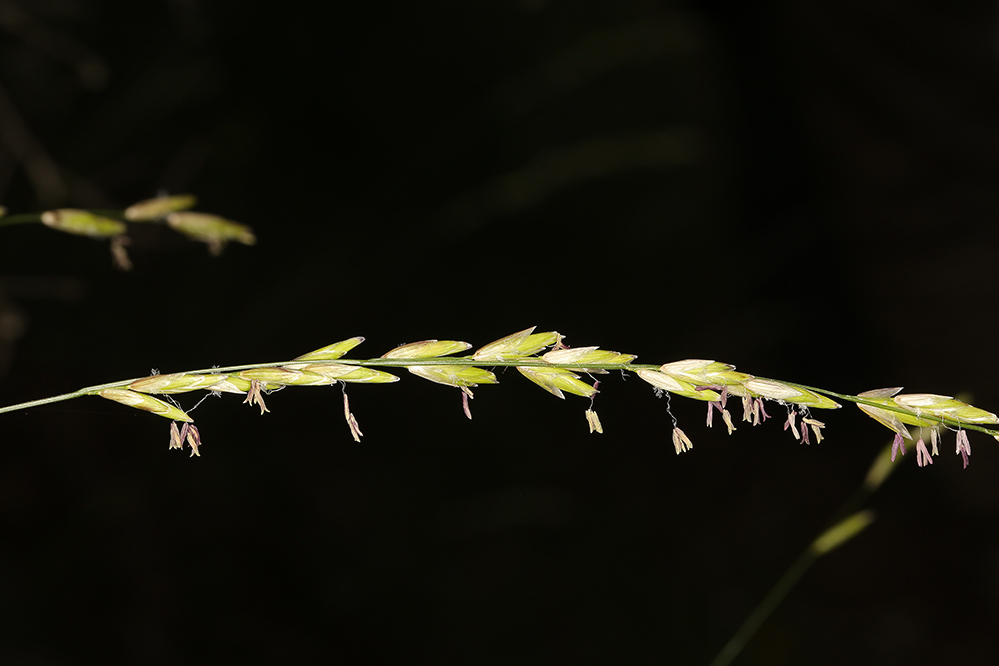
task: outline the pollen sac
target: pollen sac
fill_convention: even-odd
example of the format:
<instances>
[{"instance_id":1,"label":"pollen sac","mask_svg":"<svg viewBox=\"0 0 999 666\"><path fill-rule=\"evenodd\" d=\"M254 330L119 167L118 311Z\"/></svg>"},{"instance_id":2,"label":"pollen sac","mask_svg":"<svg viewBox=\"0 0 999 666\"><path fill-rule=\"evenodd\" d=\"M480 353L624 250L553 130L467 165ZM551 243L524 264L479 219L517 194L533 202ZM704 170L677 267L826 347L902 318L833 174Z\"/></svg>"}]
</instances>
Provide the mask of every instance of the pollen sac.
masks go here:
<instances>
[{"instance_id":1,"label":"pollen sac","mask_svg":"<svg viewBox=\"0 0 999 666\"><path fill-rule=\"evenodd\" d=\"M125 223L114 219L97 215L84 210L72 209L59 209L42 213L41 218L42 223L51 228L68 233L93 237L114 237L124 234L127 230Z\"/></svg>"},{"instance_id":2,"label":"pollen sac","mask_svg":"<svg viewBox=\"0 0 999 666\"><path fill-rule=\"evenodd\" d=\"M425 358L445 356L469 349L472 345L466 342L446 340L426 340L421 342L410 343L397 347L384 354L381 358Z\"/></svg>"},{"instance_id":3,"label":"pollen sac","mask_svg":"<svg viewBox=\"0 0 999 666\"><path fill-rule=\"evenodd\" d=\"M602 425L596 412L589 408L585 413L586 418L589 428L589 432L591 433L595 432L599 434L603 433Z\"/></svg>"},{"instance_id":4,"label":"pollen sac","mask_svg":"<svg viewBox=\"0 0 999 666\"><path fill-rule=\"evenodd\" d=\"M640 369L636 372L640 378L657 388L675 394L690 398L706 401L718 401L722 396L710 389L697 390L696 386L690 382L679 379L672 375L664 373L658 370Z\"/></svg>"},{"instance_id":5,"label":"pollen sac","mask_svg":"<svg viewBox=\"0 0 999 666\"><path fill-rule=\"evenodd\" d=\"M196 196L188 194L157 197L141 201L127 208L124 213L125 218L130 221L153 221L161 219L174 212L182 211L192 208L196 203Z\"/></svg>"},{"instance_id":6,"label":"pollen sac","mask_svg":"<svg viewBox=\"0 0 999 666\"><path fill-rule=\"evenodd\" d=\"M554 344L561 338L557 332L549 332L534 334L535 326L521 331L510 335L488 344L477 350L473 356L478 361L499 361L526 357L534 355L541 350Z\"/></svg>"},{"instance_id":7,"label":"pollen sac","mask_svg":"<svg viewBox=\"0 0 999 666\"><path fill-rule=\"evenodd\" d=\"M358 336L350 339L338 342L300 356L293 359L298 361L333 360L339 359L346 353L364 341L363 337Z\"/></svg>"},{"instance_id":8,"label":"pollen sac","mask_svg":"<svg viewBox=\"0 0 999 666\"><path fill-rule=\"evenodd\" d=\"M191 422L194 420L177 407L151 396L126 389L104 389L98 393L101 397L111 400L139 409L146 411L177 421Z\"/></svg>"}]
</instances>

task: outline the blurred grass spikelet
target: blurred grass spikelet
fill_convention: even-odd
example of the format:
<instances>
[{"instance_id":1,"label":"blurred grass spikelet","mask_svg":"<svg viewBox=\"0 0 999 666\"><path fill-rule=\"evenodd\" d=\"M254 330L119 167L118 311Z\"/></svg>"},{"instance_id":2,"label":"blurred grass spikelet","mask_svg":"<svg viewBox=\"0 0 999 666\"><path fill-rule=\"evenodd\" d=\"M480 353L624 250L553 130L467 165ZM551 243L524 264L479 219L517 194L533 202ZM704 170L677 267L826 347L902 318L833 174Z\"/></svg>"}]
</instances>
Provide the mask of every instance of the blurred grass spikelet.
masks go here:
<instances>
[{"instance_id":1,"label":"blurred grass spikelet","mask_svg":"<svg viewBox=\"0 0 999 666\"><path fill-rule=\"evenodd\" d=\"M154 221L162 219L171 213L187 210L193 207L197 201L196 196L189 194L156 197L138 202L125 209L124 216L126 220L135 222L144 221Z\"/></svg>"},{"instance_id":2,"label":"blurred grass spikelet","mask_svg":"<svg viewBox=\"0 0 999 666\"><path fill-rule=\"evenodd\" d=\"M194 240L207 244L212 255L219 255L227 243L233 241L248 245L256 244L256 238L251 228L245 225L212 214L189 211L170 212L166 217L167 225Z\"/></svg>"},{"instance_id":3,"label":"blurred grass spikelet","mask_svg":"<svg viewBox=\"0 0 999 666\"><path fill-rule=\"evenodd\" d=\"M96 238L112 238L126 233L127 227L124 222L83 210L66 208L46 211L41 214L40 219L45 226L62 232Z\"/></svg>"}]
</instances>

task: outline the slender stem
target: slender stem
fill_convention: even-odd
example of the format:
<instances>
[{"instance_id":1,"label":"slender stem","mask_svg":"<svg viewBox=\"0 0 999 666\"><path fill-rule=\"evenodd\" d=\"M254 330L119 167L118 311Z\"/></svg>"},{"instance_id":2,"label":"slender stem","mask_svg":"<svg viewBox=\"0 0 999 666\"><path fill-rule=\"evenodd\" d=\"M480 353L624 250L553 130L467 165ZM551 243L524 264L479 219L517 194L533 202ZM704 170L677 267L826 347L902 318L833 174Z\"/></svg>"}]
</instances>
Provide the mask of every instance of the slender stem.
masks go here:
<instances>
[{"instance_id":1,"label":"slender stem","mask_svg":"<svg viewBox=\"0 0 999 666\"><path fill-rule=\"evenodd\" d=\"M816 560L829 551L815 547L821 536L809 545L790 566L755 609L751 613L714 659L708 666L728 666L742 650ZM849 516L857 512L883 483L891 472L895 469L894 465L887 474L881 475L875 483L868 483L872 473L869 471L864 481L835 514L822 534L828 533L828 526L838 525ZM872 463L871 469L877 468L880 464L879 460L887 455L887 449L877 455ZM873 519L873 515L868 512L867 525Z\"/></svg>"},{"instance_id":2,"label":"slender stem","mask_svg":"<svg viewBox=\"0 0 999 666\"><path fill-rule=\"evenodd\" d=\"M727 666L741 652L745 645L753 636L819 556L809 547L803 552L788 569L760 603L746 619L737 631L709 666Z\"/></svg>"},{"instance_id":3,"label":"slender stem","mask_svg":"<svg viewBox=\"0 0 999 666\"><path fill-rule=\"evenodd\" d=\"M41 223L41 214L37 213L33 213L31 214L20 214L0 217L0 227L10 225L28 223Z\"/></svg>"}]
</instances>

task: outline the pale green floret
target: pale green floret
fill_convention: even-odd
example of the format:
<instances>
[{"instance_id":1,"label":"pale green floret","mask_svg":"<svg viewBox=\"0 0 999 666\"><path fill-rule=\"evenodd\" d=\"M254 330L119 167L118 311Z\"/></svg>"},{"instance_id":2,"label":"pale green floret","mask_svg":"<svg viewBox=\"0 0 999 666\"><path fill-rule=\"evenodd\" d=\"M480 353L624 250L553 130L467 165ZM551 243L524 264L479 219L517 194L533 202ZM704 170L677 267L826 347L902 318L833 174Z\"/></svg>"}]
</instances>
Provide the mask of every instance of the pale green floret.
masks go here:
<instances>
[{"instance_id":1,"label":"pale green floret","mask_svg":"<svg viewBox=\"0 0 999 666\"><path fill-rule=\"evenodd\" d=\"M333 360L338 359L365 340L359 336L335 343L297 357L293 360L303 361L326 360Z\"/></svg>"},{"instance_id":2,"label":"pale green floret","mask_svg":"<svg viewBox=\"0 0 999 666\"><path fill-rule=\"evenodd\" d=\"M381 357L386 359L399 358L424 358L445 356L469 349L472 345L466 342L446 340L426 340L400 346L386 353Z\"/></svg>"},{"instance_id":3,"label":"pale green floret","mask_svg":"<svg viewBox=\"0 0 999 666\"><path fill-rule=\"evenodd\" d=\"M498 361L525 357L532 355L545 348L556 343L560 337L557 332L551 332L532 334L536 327L532 327L510 335L488 344L476 351L472 358L478 361Z\"/></svg>"},{"instance_id":4,"label":"pale green floret","mask_svg":"<svg viewBox=\"0 0 999 666\"><path fill-rule=\"evenodd\" d=\"M555 344L563 337L557 331L546 332L533 334L527 337L522 344L518 347L518 351L525 356L533 355L545 348Z\"/></svg>"},{"instance_id":5,"label":"pale green floret","mask_svg":"<svg viewBox=\"0 0 999 666\"><path fill-rule=\"evenodd\" d=\"M602 350L595 346L556 350L548 352L541 357L544 361L554 364L577 364L583 369L588 363L595 364L626 364L637 358L635 355L625 354L606 350Z\"/></svg>"},{"instance_id":6,"label":"pale green floret","mask_svg":"<svg viewBox=\"0 0 999 666\"><path fill-rule=\"evenodd\" d=\"M188 211L169 213L166 219L168 226L182 233L195 240L208 244L212 252L217 254L227 242L233 241L248 245L254 245L257 241L251 228L215 215Z\"/></svg>"},{"instance_id":7,"label":"pale green floret","mask_svg":"<svg viewBox=\"0 0 999 666\"><path fill-rule=\"evenodd\" d=\"M292 369L303 370L344 382L359 383L390 383L398 381L399 377L383 371L354 365L334 364L290 364L282 367Z\"/></svg>"},{"instance_id":8,"label":"pale green floret","mask_svg":"<svg viewBox=\"0 0 999 666\"><path fill-rule=\"evenodd\" d=\"M697 390L694 384L656 370L640 369L636 372L642 379L655 387L680 396L706 401L719 401L721 396L711 389Z\"/></svg>"},{"instance_id":9,"label":"pale green floret","mask_svg":"<svg viewBox=\"0 0 999 666\"><path fill-rule=\"evenodd\" d=\"M597 390L592 386L580 380L577 375L568 370L560 368L534 367L521 367L516 368L526 377L554 395L564 399L563 391L586 397L590 397L596 394Z\"/></svg>"},{"instance_id":10,"label":"pale green floret","mask_svg":"<svg viewBox=\"0 0 999 666\"><path fill-rule=\"evenodd\" d=\"M241 371L238 376L245 380L256 380L266 384L289 385L330 385L333 381L326 376L316 373L298 370L292 370L274 367L268 368L258 368Z\"/></svg>"},{"instance_id":11,"label":"pale green floret","mask_svg":"<svg viewBox=\"0 0 999 666\"><path fill-rule=\"evenodd\" d=\"M911 440L912 436L905 424L923 427L933 427L935 423L909 415L858 403L858 408L875 420L891 430ZM900 391L902 387L894 387L867 391L858 394L859 397L885 405L898 406L891 398Z\"/></svg>"},{"instance_id":12,"label":"pale green floret","mask_svg":"<svg viewBox=\"0 0 999 666\"><path fill-rule=\"evenodd\" d=\"M749 391L752 395L774 400L804 405L810 408L832 409L841 408L840 404L826 397L813 392L778 381L758 378L754 378L744 382L742 386Z\"/></svg>"},{"instance_id":13,"label":"pale green floret","mask_svg":"<svg viewBox=\"0 0 999 666\"><path fill-rule=\"evenodd\" d=\"M909 416L886 410L858 403L858 408L872 418L886 427L908 439L913 439L900 417ZM931 426L935 424L923 421L923 423L912 423L912 425L920 425Z\"/></svg>"},{"instance_id":14,"label":"pale green floret","mask_svg":"<svg viewBox=\"0 0 999 666\"><path fill-rule=\"evenodd\" d=\"M226 375L224 379L217 384L206 387L206 390L221 393L245 393L250 387L250 383L244 379L235 378L231 375ZM238 388L237 382L241 385L245 384L246 388Z\"/></svg>"},{"instance_id":15,"label":"pale green floret","mask_svg":"<svg viewBox=\"0 0 999 666\"><path fill-rule=\"evenodd\" d=\"M177 195L158 197L141 201L127 208L124 213L125 218L130 221L152 221L161 219L171 213L191 209L196 203L196 196L188 194L183 195Z\"/></svg>"},{"instance_id":16,"label":"pale green floret","mask_svg":"<svg viewBox=\"0 0 999 666\"><path fill-rule=\"evenodd\" d=\"M84 210L70 209L59 209L41 213L41 222L51 228L68 233L93 237L114 237L124 234L128 227L121 221L97 215Z\"/></svg>"},{"instance_id":17,"label":"pale green floret","mask_svg":"<svg viewBox=\"0 0 999 666\"><path fill-rule=\"evenodd\" d=\"M230 393L245 393L251 388L251 381L239 377L238 374L230 374L221 382L212 386L209 390Z\"/></svg>"},{"instance_id":18,"label":"pale green floret","mask_svg":"<svg viewBox=\"0 0 999 666\"><path fill-rule=\"evenodd\" d=\"M894 403L918 413L923 413L964 423L983 424L994 424L999 423L999 416L950 397L941 395L929 394L908 394L894 396Z\"/></svg>"},{"instance_id":19,"label":"pale green floret","mask_svg":"<svg viewBox=\"0 0 999 666\"><path fill-rule=\"evenodd\" d=\"M698 386L709 385L741 385L753 377L747 373L735 372L735 366L728 364L711 360L695 359L689 359L662 365L659 370L664 373L684 380Z\"/></svg>"},{"instance_id":20,"label":"pale green floret","mask_svg":"<svg viewBox=\"0 0 999 666\"><path fill-rule=\"evenodd\" d=\"M193 422L193 419L177 407L151 396L125 389L104 389L97 394L102 397L176 421Z\"/></svg>"},{"instance_id":21,"label":"pale green floret","mask_svg":"<svg viewBox=\"0 0 999 666\"><path fill-rule=\"evenodd\" d=\"M214 385L222 382L226 379L226 375L207 375L176 373L156 375L137 380L128 385L130 389L145 393L155 393L164 394L179 393L202 389L212 390Z\"/></svg>"},{"instance_id":22,"label":"pale green floret","mask_svg":"<svg viewBox=\"0 0 999 666\"><path fill-rule=\"evenodd\" d=\"M406 368L413 374L433 382L458 387L473 387L479 384L495 384L499 382L493 373L483 369L471 366L410 366Z\"/></svg>"}]
</instances>

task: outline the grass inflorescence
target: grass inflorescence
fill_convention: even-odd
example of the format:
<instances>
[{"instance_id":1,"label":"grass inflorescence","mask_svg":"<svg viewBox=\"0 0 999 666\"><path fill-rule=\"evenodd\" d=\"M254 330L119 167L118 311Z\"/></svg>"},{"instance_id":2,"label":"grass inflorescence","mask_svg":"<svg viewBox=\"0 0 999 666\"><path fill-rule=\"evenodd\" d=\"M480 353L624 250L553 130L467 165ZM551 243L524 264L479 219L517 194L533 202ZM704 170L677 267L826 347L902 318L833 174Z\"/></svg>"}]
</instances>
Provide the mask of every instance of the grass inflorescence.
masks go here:
<instances>
[{"instance_id":1,"label":"grass inflorescence","mask_svg":"<svg viewBox=\"0 0 999 666\"><path fill-rule=\"evenodd\" d=\"M362 435L357 419L350 409L345 386L352 383L395 383L400 377L384 369L405 369L420 378L459 389L465 416L472 418L469 402L477 386L499 383L491 368L514 367L526 378L560 399L570 393L590 400L584 413L590 432L603 433L603 426L594 408L599 383L592 376L613 371L634 372L657 392L707 402L707 426L720 417L730 435L738 428L729 408L730 400L741 400L742 422L755 427L770 418L775 404L787 412L783 426L801 443L822 442L825 423L813 417L812 410L841 408L839 401L851 402L895 433L891 458L907 453L905 442L913 438L908 425L929 431L931 450L921 435L915 445L919 466L929 465L939 453L940 431L945 428L956 431L957 451L966 467L971 453L967 430L977 430L999 439L999 416L946 396L931 394L900 394L901 388L879 389L852 395L738 372L733 365L711 360L691 359L656 365L632 363L637 356L592 347L570 347L557 331L536 333L533 327L501 338L463 356L473 345L456 340L426 340L399 346L374 359L352 359L343 357L365 339L356 336L282 362L249 364L154 375L82 388L74 392L0 408L0 413L16 411L93 394L171 419L170 448L182 448L186 441L193 455L199 455L200 434L190 415L182 409L172 395L200 391L241 394L246 403L268 413L266 394L290 386L342 386L345 419L354 441L360 441ZM673 429L670 437L678 454L691 449L694 445L670 411Z\"/></svg>"},{"instance_id":2,"label":"grass inflorescence","mask_svg":"<svg viewBox=\"0 0 999 666\"><path fill-rule=\"evenodd\" d=\"M122 270L130 270L132 265L126 250L129 243L127 223L162 223L196 241L205 243L212 254L218 256L229 241L250 245L255 244L256 238L251 228L216 215L192 211L197 199L193 195L185 194L159 197L138 202L123 210L87 210L72 208L53 209L38 213L22 214L6 216L6 209L0 206L0 227L16 224L40 223L56 231L109 241L114 266Z\"/></svg>"}]
</instances>

